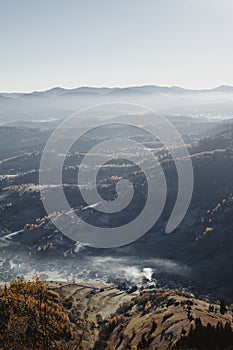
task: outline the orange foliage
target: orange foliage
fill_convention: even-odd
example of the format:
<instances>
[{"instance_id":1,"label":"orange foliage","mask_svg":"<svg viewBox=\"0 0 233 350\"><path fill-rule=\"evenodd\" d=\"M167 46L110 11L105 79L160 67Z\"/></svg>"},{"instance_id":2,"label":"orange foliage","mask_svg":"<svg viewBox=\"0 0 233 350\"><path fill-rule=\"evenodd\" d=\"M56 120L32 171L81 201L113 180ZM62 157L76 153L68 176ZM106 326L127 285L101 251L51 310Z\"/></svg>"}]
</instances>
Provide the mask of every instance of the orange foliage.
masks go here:
<instances>
[{"instance_id":1,"label":"orange foliage","mask_svg":"<svg viewBox=\"0 0 233 350\"><path fill-rule=\"evenodd\" d=\"M18 278L14 281L10 283L9 287L0 290L0 349L12 349L23 350L30 349L43 350L59 348L58 342L63 340L70 341L72 338L72 328L68 316L64 311L58 294L49 290L45 283L36 277L33 281L26 281L22 278Z\"/></svg>"}]
</instances>

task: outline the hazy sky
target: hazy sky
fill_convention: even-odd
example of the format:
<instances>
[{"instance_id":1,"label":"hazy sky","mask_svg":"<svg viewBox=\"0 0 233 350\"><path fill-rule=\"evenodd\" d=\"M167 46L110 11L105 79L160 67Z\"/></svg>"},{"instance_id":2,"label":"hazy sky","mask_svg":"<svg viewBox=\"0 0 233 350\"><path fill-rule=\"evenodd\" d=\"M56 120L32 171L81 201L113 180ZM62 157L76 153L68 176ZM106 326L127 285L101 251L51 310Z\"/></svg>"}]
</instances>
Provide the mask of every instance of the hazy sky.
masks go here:
<instances>
[{"instance_id":1,"label":"hazy sky","mask_svg":"<svg viewBox=\"0 0 233 350\"><path fill-rule=\"evenodd\" d=\"M177 85L190 88L209 88L223 84L233 85L233 0L39 0L0 0L0 91L24 91L41 90L56 86L61 86L69 88L79 86L121 86L150 84L163 85Z\"/></svg>"}]
</instances>

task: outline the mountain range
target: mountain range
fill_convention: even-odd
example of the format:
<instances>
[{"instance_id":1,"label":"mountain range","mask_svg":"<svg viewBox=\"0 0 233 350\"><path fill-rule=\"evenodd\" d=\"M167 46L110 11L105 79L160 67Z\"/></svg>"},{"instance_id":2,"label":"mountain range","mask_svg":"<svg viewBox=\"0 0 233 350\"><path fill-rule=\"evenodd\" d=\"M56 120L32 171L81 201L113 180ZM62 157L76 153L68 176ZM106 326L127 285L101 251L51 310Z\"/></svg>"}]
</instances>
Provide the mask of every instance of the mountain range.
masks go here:
<instances>
[{"instance_id":1,"label":"mountain range","mask_svg":"<svg viewBox=\"0 0 233 350\"><path fill-rule=\"evenodd\" d=\"M162 163L168 184L168 196L165 210L160 220L148 234L130 245L112 250L97 250L75 244L56 229L47 216L41 202L38 181L38 171L41 154L44 145L52 130L44 131L22 127L1 127L0 194L1 201L0 210L0 240L3 261L0 265L0 272L10 277L26 271L33 267L49 276L51 272L63 277L75 272L81 278L89 278L90 274L101 279L109 279L109 267L112 263L111 278L116 278L123 271L129 271L132 263L135 268L149 267L153 269L155 280L159 275L166 276L170 282L182 280L184 284L200 286L201 290L208 289L218 295L223 295L231 300L233 287L231 263L233 258L231 247L233 243L232 229L233 199L233 182L232 178L233 164L232 142L233 136L233 128L231 123L217 123L213 129L213 124L209 122L210 135L193 134L197 124L202 129L202 123L196 118L187 120L184 137L189 148L194 170L194 190L191 205L183 221L174 233L169 235L163 231L176 196L176 168L165 151L159 150ZM78 213L85 220L97 220L97 213L91 208L84 207L76 187L71 185L76 183L78 158L75 151L70 153L65 166L64 174L67 184L65 188L67 197L72 206L78 208ZM144 192L137 194L135 204L123 213L122 222L140 209L140 205L144 203ZM102 182L104 195L112 193L112 182L106 187L107 182ZM109 173L105 171L103 180L117 174L119 167L113 168ZM101 261L110 261L107 265L95 262L98 256ZM11 147L5 147L8 139L12 140ZM119 225L121 219L117 218L112 222ZM47 258L50 262L48 271ZM100 134L96 137L100 141ZM182 123L185 127L185 118ZM31 262L32 256L35 261Z\"/></svg>"},{"instance_id":2,"label":"mountain range","mask_svg":"<svg viewBox=\"0 0 233 350\"><path fill-rule=\"evenodd\" d=\"M19 98L31 96L33 97L37 96L56 97L64 95L82 95L80 96L89 95L110 95L133 94L191 94L197 94L204 93L208 94L217 93L233 93L233 86L223 85L210 89L189 89L177 86L173 86L169 87L165 86L147 85L143 86L121 87L91 87L85 86L74 88L70 88L54 87L50 89L43 91L35 91L28 93L10 93L0 92L0 98L6 97L11 98Z\"/></svg>"},{"instance_id":3,"label":"mountain range","mask_svg":"<svg viewBox=\"0 0 233 350\"><path fill-rule=\"evenodd\" d=\"M175 86L169 87L163 87L152 85L141 86L118 88L120 87L111 88L105 87L101 88L95 87L79 87L71 89L66 89L61 87L57 87L44 91L36 91L29 93L0 93L0 125L18 121L43 122L54 120L63 120L78 111L89 107L95 105L114 102L129 103L146 106L153 109L166 116L192 116L213 119L225 119L232 118L233 102L233 87L229 86L221 86L208 90L190 90Z\"/></svg>"}]
</instances>

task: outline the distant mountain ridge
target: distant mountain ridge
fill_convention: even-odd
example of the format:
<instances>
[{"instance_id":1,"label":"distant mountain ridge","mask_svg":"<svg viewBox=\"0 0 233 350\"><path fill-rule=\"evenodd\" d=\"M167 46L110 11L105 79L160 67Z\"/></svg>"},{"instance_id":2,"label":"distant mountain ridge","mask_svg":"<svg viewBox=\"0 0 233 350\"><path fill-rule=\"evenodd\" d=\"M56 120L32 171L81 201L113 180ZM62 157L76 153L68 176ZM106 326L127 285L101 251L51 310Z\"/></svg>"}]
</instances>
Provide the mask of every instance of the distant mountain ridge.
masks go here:
<instances>
[{"instance_id":1,"label":"distant mountain ridge","mask_svg":"<svg viewBox=\"0 0 233 350\"><path fill-rule=\"evenodd\" d=\"M126 94L136 93L143 94L170 94L205 93L213 93L217 92L228 93L233 93L233 86L225 85L221 85L212 89L189 89L177 86L168 86L146 85L141 86L115 87L96 87L82 86L74 88L70 88L54 87L50 89L41 91L35 91L28 93L8 93L0 92L1 97L13 97L15 98L25 96L42 96L55 97L72 94L73 95L77 94L84 95L109 95L113 94L115 95L127 93Z\"/></svg>"},{"instance_id":2,"label":"distant mountain ridge","mask_svg":"<svg viewBox=\"0 0 233 350\"><path fill-rule=\"evenodd\" d=\"M215 119L227 119L232 118L233 104L233 86L227 86L223 85L212 89L195 90L187 89L177 86L170 86L144 85L145 86L113 87L91 87L85 86L68 89L61 87L56 87L43 91L37 91L26 93L21 92L15 93L8 93L0 92L0 125L12 122L25 120L30 121L37 121L62 120L78 111L100 104L117 102L134 104L146 106L155 110L164 115L176 116L174 115L205 117Z\"/></svg>"}]
</instances>

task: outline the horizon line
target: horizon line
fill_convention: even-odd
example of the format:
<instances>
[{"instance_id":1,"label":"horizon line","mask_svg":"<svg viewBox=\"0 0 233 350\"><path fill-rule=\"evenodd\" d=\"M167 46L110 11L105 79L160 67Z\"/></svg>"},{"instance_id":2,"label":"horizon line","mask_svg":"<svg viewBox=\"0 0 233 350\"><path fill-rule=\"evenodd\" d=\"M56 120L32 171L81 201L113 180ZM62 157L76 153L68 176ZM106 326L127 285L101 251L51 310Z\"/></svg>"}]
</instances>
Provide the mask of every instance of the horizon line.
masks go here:
<instances>
[{"instance_id":1,"label":"horizon line","mask_svg":"<svg viewBox=\"0 0 233 350\"><path fill-rule=\"evenodd\" d=\"M26 94L41 93L51 91L57 89L65 90L67 91L71 91L77 89L85 88L96 89L107 89L111 90L116 89L139 88L148 87L169 88L175 88L192 91L210 91L215 90L221 88L232 88L233 90L233 85L224 84L218 85L216 87L216 85L211 88L190 88L178 85L164 85L148 84L145 84L141 85L130 85L116 86L118 85L109 86L103 85L105 86L87 85L77 85L73 87L55 86L50 87L46 89L39 90L21 91L1 91L0 94Z\"/></svg>"}]
</instances>

